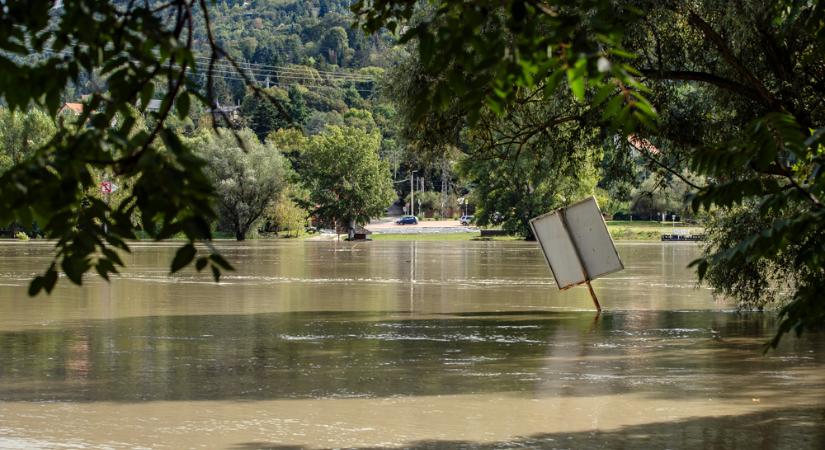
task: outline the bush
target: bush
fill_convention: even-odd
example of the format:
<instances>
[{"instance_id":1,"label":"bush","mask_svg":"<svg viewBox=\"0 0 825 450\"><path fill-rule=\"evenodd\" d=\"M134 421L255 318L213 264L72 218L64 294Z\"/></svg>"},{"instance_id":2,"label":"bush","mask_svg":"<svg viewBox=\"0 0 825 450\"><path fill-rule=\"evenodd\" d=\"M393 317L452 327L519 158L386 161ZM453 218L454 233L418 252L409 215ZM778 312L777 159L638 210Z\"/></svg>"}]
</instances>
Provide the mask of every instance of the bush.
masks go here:
<instances>
[{"instance_id":1,"label":"bush","mask_svg":"<svg viewBox=\"0 0 825 450\"><path fill-rule=\"evenodd\" d=\"M20 231L16 233L15 237L19 240L26 241L30 239L28 235L24 232L22 231Z\"/></svg>"}]
</instances>

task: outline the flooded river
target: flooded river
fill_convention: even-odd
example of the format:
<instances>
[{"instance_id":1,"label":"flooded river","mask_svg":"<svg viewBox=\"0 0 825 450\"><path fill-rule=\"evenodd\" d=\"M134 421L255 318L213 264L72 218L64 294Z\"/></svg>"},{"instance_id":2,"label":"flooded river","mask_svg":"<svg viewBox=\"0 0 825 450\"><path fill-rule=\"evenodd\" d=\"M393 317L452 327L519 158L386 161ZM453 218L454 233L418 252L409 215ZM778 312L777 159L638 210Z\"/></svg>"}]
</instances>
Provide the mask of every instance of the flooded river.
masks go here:
<instances>
[{"instance_id":1,"label":"flooded river","mask_svg":"<svg viewBox=\"0 0 825 450\"><path fill-rule=\"evenodd\" d=\"M193 272L167 277L175 245L135 244L124 274L108 284L91 275L80 289L62 280L53 296L26 297L27 280L47 265L51 247L43 243L0 243L0 448L227 448L231 449L360 448L714 448L718 449L825 448L825 340L820 333L786 338L778 351L760 352L776 327L772 314L740 313L696 286L693 273L684 267L699 254L692 244L624 243L617 246L627 269L593 283L606 312L596 317L586 287L559 293L536 245L518 242L384 242L358 243L261 241L218 245L238 269L219 284Z\"/></svg>"}]
</instances>

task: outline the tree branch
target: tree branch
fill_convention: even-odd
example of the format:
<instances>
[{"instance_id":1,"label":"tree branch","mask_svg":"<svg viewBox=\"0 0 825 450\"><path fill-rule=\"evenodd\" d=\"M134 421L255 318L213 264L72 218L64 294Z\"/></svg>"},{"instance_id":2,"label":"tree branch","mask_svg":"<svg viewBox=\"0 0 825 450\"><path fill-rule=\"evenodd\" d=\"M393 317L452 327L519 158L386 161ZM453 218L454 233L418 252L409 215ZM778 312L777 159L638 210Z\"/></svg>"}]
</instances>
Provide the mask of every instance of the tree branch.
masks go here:
<instances>
[{"instance_id":1,"label":"tree branch","mask_svg":"<svg viewBox=\"0 0 825 450\"><path fill-rule=\"evenodd\" d=\"M709 73L694 71L662 70L647 68L643 68L639 71L649 79L668 80L674 80L697 81L707 83L757 101L762 101L763 99L757 91L737 82Z\"/></svg>"},{"instance_id":2,"label":"tree branch","mask_svg":"<svg viewBox=\"0 0 825 450\"><path fill-rule=\"evenodd\" d=\"M630 143L632 147L636 148L642 156L649 160L655 164L678 178L696 190L701 190L703 188L690 181L672 168L661 162L652 155L650 150L647 146L651 145L645 140L640 140L640 144Z\"/></svg>"},{"instance_id":3,"label":"tree branch","mask_svg":"<svg viewBox=\"0 0 825 450\"><path fill-rule=\"evenodd\" d=\"M779 169L784 177L789 181L790 185L806 198L813 203L814 207L818 209L822 208L823 205L819 199L811 192L807 190L803 187L797 183L792 174L784 165L778 157L775 161Z\"/></svg>"},{"instance_id":4,"label":"tree branch","mask_svg":"<svg viewBox=\"0 0 825 450\"><path fill-rule=\"evenodd\" d=\"M688 23L702 32L706 39L713 43L722 57L747 83L751 88L755 90L759 98L772 108L778 111L784 110L780 101L765 87L763 83L750 72L735 55L732 50L721 36L712 27L712 26L694 12L690 12L688 16Z\"/></svg>"}]
</instances>

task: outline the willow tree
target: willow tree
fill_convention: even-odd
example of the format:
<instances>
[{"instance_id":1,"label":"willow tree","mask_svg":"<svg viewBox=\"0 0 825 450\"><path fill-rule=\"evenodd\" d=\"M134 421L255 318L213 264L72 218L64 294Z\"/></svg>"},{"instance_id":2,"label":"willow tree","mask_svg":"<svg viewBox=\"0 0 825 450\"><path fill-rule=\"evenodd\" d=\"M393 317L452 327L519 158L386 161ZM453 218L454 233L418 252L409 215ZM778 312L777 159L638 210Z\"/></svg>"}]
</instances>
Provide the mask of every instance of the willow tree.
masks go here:
<instances>
[{"instance_id":1,"label":"willow tree","mask_svg":"<svg viewBox=\"0 0 825 450\"><path fill-rule=\"evenodd\" d=\"M251 229L261 218L268 206L277 198L287 185L288 161L272 143L261 143L251 129L244 129L234 134L227 130L220 130L216 133L207 130L200 136L189 143L207 163L205 171L216 190L216 200L218 212L219 225L230 229L238 241L243 241Z\"/></svg>"}]
</instances>

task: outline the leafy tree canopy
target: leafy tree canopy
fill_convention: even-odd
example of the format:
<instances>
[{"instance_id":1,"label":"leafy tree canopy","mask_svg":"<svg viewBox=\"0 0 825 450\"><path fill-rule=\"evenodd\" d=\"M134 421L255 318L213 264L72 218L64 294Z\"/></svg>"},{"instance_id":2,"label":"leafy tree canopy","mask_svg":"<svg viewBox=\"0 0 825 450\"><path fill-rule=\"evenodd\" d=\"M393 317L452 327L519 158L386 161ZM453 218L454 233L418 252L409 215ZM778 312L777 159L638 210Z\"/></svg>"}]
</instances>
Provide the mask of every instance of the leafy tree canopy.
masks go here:
<instances>
[{"instance_id":1,"label":"leafy tree canopy","mask_svg":"<svg viewBox=\"0 0 825 450\"><path fill-rule=\"evenodd\" d=\"M48 115L37 109L32 109L26 112L12 111L6 108L0 108L0 174L30 157L37 149L45 144L54 135L56 128L54 122Z\"/></svg>"},{"instance_id":2,"label":"leafy tree canopy","mask_svg":"<svg viewBox=\"0 0 825 450\"><path fill-rule=\"evenodd\" d=\"M173 112L186 117L193 98L212 104L211 87L206 94L192 86L187 75L195 64L192 48L198 15L208 25L206 3L180 0L162 4L131 2L127 5L93 0L59 2L38 0L3 4L0 19L0 95L12 111L26 110L32 105L56 116L60 107L62 95L69 85L79 86L90 80L99 87L86 98L77 120L59 122L54 136L26 159L0 176L0 223L39 224L47 236L57 241L55 258L44 274L32 280L29 292L51 291L58 279L58 270L62 270L73 283L81 284L83 274L92 267L105 278L123 263L114 248L129 251L125 239L136 238L133 217L137 212L141 229L153 238L162 239L181 233L188 241L177 254L171 266L173 273L194 260L198 254L193 242L211 237L208 221L216 215L210 201L214 191L203 171L204 162L183 145L165 121ZM108 173L134 180L130 195L111 205L85 193L97 187L95 173ZM157 90L163 93L159 108L150 114L155 124L145 131L135 128ZM197 269L210 266L217 279L221 270L231 267L215 252L198 257ZM221 56L221 48L211 44L213 57Z\"/></svg>"},{"instance_id":3,"label":"leafy tree canopy","mask_svg":"<svg viewBox=\"0 0 825 450\"><path fill-rule=\"evenodd\" d=\"M358 75L357 68L391 63L382 55L394 38L386 31L368 40L363 32L350 28L349 0L254 2L183 0L156 2L34 0L27 2L5 2L0 10L0 99L12 112L41 111L54 120L64 101L82 103L78 116L53 122L54 130L36 131L42 139L24 139L22 146L4 149L0 182L0 224L14 223L28 229L35 221L57 243L54 260L31 285L30 293L53 289L62 271L72 283L82 283L84 273L93 269L105 278L123 264L116 250L129 251L127 241L139 235L159 239L182 235L187 241L172 263L172 273L194 261L198 270L210 267L215 278L229 265L209 247L195 247L195 241L210 242L212 223L220 218L212 200L217 192L207 176L201 155L181 143L181 135L193 136L201 126L252 125L260 138L283 126L303 127L314 110L346 112L350 105L371 108L377 68ZM121 189L105 201L97 192L102 179L117 179ZM320 44L325 36L336 52L335 65L325 60ZM246 96L249 100L242 111L234 110Z\"/></svg>"},{"instance_id":4,"label":"leafy tree canopy","mask_svg":"<svg viewBox=\"0 0 825 450\"><path fill-rule=\"evenodd\" d=\"M256 224L272 201L276 199L286 186L288 176L286 160L279 150L269 143L263 144L259 141L252 130L244 129L234 135L226 129L216 132L204 130L201 135L187 142L207 162L206 173L216 190L216 197L221 225L231 229L238 241L244 240L252 227Z\"/></svg>"},{"instance_id":5,"label":"leafy tree canopy","mask_svg":"<svg viewBox=\"0 0 825 450\"><path fill-rule=\"evenodd\" d=\"M825 242L817 238L825 228L823 126L825 119L825 6L821 2L753 1L730 3L710 1L619 1L593 0L573 3L550 0L464 1L362 0L352 5L364 30L402 30L402 41L415 43L422 75L420 95L407 98L410 121L419 128L439 115L455 114L473 124L481 119L484 106L506 118L508 106L518 102L522 91L542 88L546 100L558 95L570 96L593 111L588 122L616 134L617 148L642 155L654 169L678 178L686 167L705 178L699 182L682 179L691 189L689 196L693 210L731 211L742 204L754 209L761 221L746 234L722 233L707 256L696 263L700 279L715 267L734 266L745 267L755 262L787 262L785 255L793 255L793 267L798 267L789 299L779 312L782 320L777 340L784 332L825 324L825 305L820 294L825 287ZM768 290L747 289L729 293L746 305ZM740 271L733 276L760 277L763 271ZM707 280L724 291L718 277ZM627 161L631 158L610 156L611 161Z\"/></svg>"},{"instance_id":6,"label":"leafy tree canopy","mask_svg":"<svg viewBox=\"0 0 825 450\"><path fill-rule=\"evenodd\" d=\"M385 210L396 198L393 188L388 164L378 158L381 137L377 132L369 133L361 128L346 128L335 126L329 126L321 133L310 138L303 153L302 175L308 185L310 193L309 200L311 210L323 223L340 225L351 231L355 225L367 223L371 218L383 214Z\"/></svg>"},{"instance_id":7,"label":"leafy tree canopy","mask_svg":"<svg viewBox=\"0 0 825 450\"><path fill-rule=\"evenodd\" d=\"M601 155L596 144L597 132L583 123L582 109L568 98L560 97L552 101L530 102L533 93L528 91L523 94L521 102L516 102L507 108L506 116L501 117L488 110L483 111L478 121L466 130L467 156L459 163L462 173L476 184L471 201L477 206L476 223L482 225L501 223L503 228L512 233L534 239L529 220L552 209L560 207L593 193L598 173L596 166Z\"/></svg>"}]
</instances>

